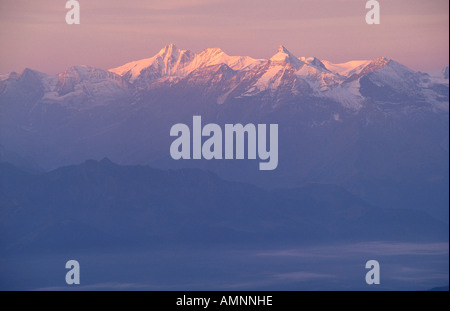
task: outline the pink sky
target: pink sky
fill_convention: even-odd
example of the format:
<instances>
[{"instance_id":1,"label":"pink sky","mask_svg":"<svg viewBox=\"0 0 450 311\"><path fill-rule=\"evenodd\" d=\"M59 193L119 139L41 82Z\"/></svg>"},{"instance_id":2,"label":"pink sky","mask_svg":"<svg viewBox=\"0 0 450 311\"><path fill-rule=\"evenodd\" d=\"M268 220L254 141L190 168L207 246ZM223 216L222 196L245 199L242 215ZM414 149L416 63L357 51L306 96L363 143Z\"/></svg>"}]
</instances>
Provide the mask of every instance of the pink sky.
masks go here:
<instances>
[{"instance_id":1,"label":"pink sky","mask_svg":"<svg viewBox=\"0 0 450 311\"><path fill-rule=\"evenodd\" d=\"M81 7L81 25L66 25L65 20L65 0L0 0L0 73L15 71L19 72L27 67L49 73L57 73L72 65L90 65L105 69L112 68L133 60L151 57L165 45L172 42L181 48L198 52L207 47L220 47L230 55L247 55L257 58L269 58L281 43L297 56L314 56L334 62L374 58L384 56L397 60L413 69L422 71L440 69L448 65L449 51L449 0L379 0L381 7L381 25L369 25L365 23L365 0L126 0L79 0Z\"/></svg>"}]
</instances>

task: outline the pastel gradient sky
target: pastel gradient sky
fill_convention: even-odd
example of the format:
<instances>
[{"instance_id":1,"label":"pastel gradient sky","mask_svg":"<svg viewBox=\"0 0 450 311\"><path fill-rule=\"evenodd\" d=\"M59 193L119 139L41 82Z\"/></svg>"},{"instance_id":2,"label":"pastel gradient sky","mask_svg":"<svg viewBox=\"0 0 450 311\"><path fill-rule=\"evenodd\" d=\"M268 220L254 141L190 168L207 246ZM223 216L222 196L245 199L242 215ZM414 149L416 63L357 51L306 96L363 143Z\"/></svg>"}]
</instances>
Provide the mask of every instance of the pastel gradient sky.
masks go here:
<instances>
[{"instance_id":1,"label":"pastel gradient sky","mask_svg":"<svg viewBox=\"0 0 450 311\"><path fill-rule=\"evenodd\" d=\"M72 65L90 65L105 69L112 68L133 60L151 57L167 44L172 42L181 48L198 52L207 47L221 47L228 55L247 55L257 58L268 58L275 53L281 43L297 56L314 56L334 62L373 58L383 56L397 60L413 69L422 71L440 69L448 65L449 51L449 0L379 0L381 7L381 25L369 25L365 23L365 0L79 0L81 7L81 25L69 25L65 24L65 0L0 0L0 73L15 71L19 72L27 67L49 73L57 73Z\"/></svg>"}]
</instances>

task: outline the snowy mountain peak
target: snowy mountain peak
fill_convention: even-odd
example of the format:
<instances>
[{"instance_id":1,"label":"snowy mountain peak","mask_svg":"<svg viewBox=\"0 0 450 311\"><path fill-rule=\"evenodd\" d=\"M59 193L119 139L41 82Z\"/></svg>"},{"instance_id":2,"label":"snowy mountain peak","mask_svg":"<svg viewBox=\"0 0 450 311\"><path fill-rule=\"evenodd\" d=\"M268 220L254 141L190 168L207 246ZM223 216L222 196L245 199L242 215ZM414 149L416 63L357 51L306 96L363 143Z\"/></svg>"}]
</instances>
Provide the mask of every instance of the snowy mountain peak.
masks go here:
<instances>
[{"instance_id":1,"label":"snowy mountain peak","mask_svg":"<svg viewBox=\"0 0 450 311\"><path fill-rule=\"evenodd\" d=\"M351 61L344 63L340 63L336 64L325 60L322 60L322 62L326 68L330 71L334 73L345 77L349 77L355 74L359 74L364 67L368 65L371 61L367 60L359 60Z\"/></svg>"},{"instance_id":2,"label":"snowy mountain peak","mask_svg":"<svg viewBox=\"0 0 450 311\"><path fill-rule=\"evenodd\" d=\"M290 52L287 48L282 45L281 44L278 48L277 53L274 55L269 59L272 63L279 64L284 64L289 63L295 67L298 68L304 64L304 62L299 59Z\"/></svg>"},{"instance_id":3,"label":"snowy mountain peak","mask_svg":"<svg viewBox=\"0 0 450 311\"><path fill-rule=\"evenodd\" d=\"M208 48L204 50L200 53L200 55L207 56L212 56L220 54L225 54L222 49L218 48Z\"/></svg>"},{"instance_id":4,"label":"snowy mountain peak","mask_svg":"<svg viewBox=\"0 0 450 311\"><path fill-rule=\"evenodd\" d=\"M397 63L385 57L381 56L371 61L370 62L363 70L362 73L365 74L376 71L380 70L390 63L394 65L399 63Z\"/></svg>"},{"instance_id":5,"label":"snowy mountain peak","mask_svg":"<svg viewBox=\"0 0 450 311\"><path fill-rule=\"evenodd\" d=\"M371 62L372 65L375 66L382 67L386 65L386 64L390 62L390 59L387 58L383 56L379 56L381 57L378 57Z\"/></svg>"},{"instance_id":6,"label":"snowy mountain peak","mask_svg":"<svg viewBox=\"0 0 450 311\"><path fill-rule=\"evenodd\" d=\"M281 44L278 48L278 53L283 53L290 54L290 52L282 45Z\"/></svg>"},{"instance_id":7,"label":"snowy mountain peak","mask_svg":"<svg viewBox=\"0 0 450 311\"><path fill-rule=\"evenodd\" d=\"M299 60L309 65L311 65L317 68L318 69L324 70L328 72L331 72L326 67L322 61L315 57L299 57Z\"/></svg>"},{"instance_id":8,"label":"snowy mountain peak","mask_svg":"<svg viewBox=\"0 0 450 311\"><path fill-rule=\"evenodd\" d=\"M177 59L182 55L187 52L191 52L186 50L181 50L176 47L172 42L171 44L167 45L159 51L156 57L159 56L164 59L170 59L168 58Z\"/></svg>"},{"instance_id":9,"label":"snowy mountain peak","mask_svg":"<svg viewBox=\"0 0 450 311\"><path fill-rule=\"evenodd\" d=\"M357 80L361 77L381 70L389 65L395 71L401 70L399 71L411 71L406 67L385 57L379 57L373 60L364 62L363 60L360 67L356 70L351 72L351 75L349 75L349 81ZM395 66L398 69L394 69Z\"/></svg>"},{"instance_id":10,"label":"snowy mountain peak","mask_svg":"<svg viewBox=\"0 0 450 311\"><path fill-rule=\"evenodd\" d=\"M174 45L176 44L171 43L167 45L159 51L158 55L164 55L171 54L174 52L172 51L176 51L179 49Z\"/></svg>"},{"instance_id":11,"label":"snowy mountain peak","mask_svg":"<svg viewBox=\"0 0 450 311\"><path fill-rule=\"evenodd\" d=\"M251 68L263 62L263 60L254 59L250 57L246 56L230 56L223 51L219 48L209 48L204 50L194 58L193 65L196 68L209 66L221 64L225 64L232 69L238 71Z\"/></svg>"}]
</instances>

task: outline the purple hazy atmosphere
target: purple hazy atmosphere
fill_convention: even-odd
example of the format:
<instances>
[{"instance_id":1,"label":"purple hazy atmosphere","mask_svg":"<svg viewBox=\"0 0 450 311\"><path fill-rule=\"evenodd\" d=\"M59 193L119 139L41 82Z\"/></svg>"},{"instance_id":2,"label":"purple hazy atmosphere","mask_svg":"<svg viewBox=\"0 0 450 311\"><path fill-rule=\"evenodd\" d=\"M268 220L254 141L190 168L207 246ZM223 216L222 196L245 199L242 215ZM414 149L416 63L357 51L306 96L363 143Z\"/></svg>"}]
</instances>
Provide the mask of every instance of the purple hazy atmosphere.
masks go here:
<instances>
[{"instance_id":1,"label":"purple hazy atmosphere","mask_svg":"<svg viewBox=\"0 0 450 311\"><path fill-rule=\"evenodd\" d=\"M48 73L57 73L70 66L84 64L106 69L112 68L133 60L151 57L165 45L172 42L181 48L198 52L207 47L221 47L228 55L247 55L257 58L268 58L275 53L281 43L297 56L312 56L338 63L358 59L371 59L382 55L394 59L414 69L423 71L440 69L448 65L449 51L449 0L379 0L381 7L381 25L366 25L365 20L365 0L257 0L98 0L79 0L81 7L81 25L66 25L65 20L65 0L0 0L0 73L15 71L19 72L27 67Z\"/></svg>"}]
</instances>

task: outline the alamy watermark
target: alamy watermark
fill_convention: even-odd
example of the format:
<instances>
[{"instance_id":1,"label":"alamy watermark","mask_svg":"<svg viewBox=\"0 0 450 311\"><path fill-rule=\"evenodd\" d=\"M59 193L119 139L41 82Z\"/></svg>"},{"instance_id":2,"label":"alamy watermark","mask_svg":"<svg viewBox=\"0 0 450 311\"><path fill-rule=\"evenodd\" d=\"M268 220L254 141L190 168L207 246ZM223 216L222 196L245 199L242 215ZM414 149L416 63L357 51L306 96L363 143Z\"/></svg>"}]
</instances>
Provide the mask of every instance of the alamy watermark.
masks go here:
<instances>
[{"instance_id":1,"label":"alamy watermark","mask_svg":"<svg viewBox=\"0 0 450 311\"><path fill-rule=\"evenodd\" d=\"M380 24L380 5L378 1L374 0L370 0L366 2L366 7L369 11L366 14L366 18L365 16L366 23L370 25L375 24Z\"/></svg>"},{"instance_id":2,"label":"alamy watermark","mask_svg":"<svg viewBox=\"0 0 450 311\"><path fill-rule=\"evenodd\" d=\"M370 269L366 274L365 280L368 285L372 285L374 284L379 285L380 283L380 265L378 261L376 260L370 260L365 264L366 269Z\"/></svg>"},{"instance_id":3,"label":"alamy watermark","mask_svg":"<svg viewBox=\"0 0 450 311\"><path fill-rule=\"evenodd\" d=\"M245 125L239 124L225 124L224 131L219 125L212 123L206 124L203 128L201 122L201 116L193 116L193 122L192 135L188 125L180 123L173 125L170 131L170 136L177 137L172 143L170 149L170 154L172 158L176 160L183 159L204 159L208 160L217 159L245 159L245 154L247 154L247 159L257 159L257 155L261 161L259 165L259 170L273 170L277 168L278 164L278 124L270 124L269 129L269 135L270 141L268 147L267 140L267 124L261 124L255 125L250 123ZM202 140L203 137L208 137L203 143ZM244 144L247 140L247 148ZM191 137L192 139L192 148L191 145Z\"/></svg>"},{"instance_id":4,"label":"alamy watermark","mask_svg":"<svg viewBox=\"0 0 450 311\"><path fill-rule=\"evenodd\" d=\"M70 0L66 2L66 9L70 9L66 14L65 21L66 19L66 23L70 25L75 24L80 24L80 5L78 1L74 0Z\"/></svg>"},{"instance_id":5,"label":"alamy watermark","mask_svg":"<svg viewBox=\"0 0 450 311\"><path fill-rule=\"evenodd\" d=\"M70 260L65 264L66 269L70 269L66 274L65 280L68 285L79 285L80 283L80 265L78 261L76 260Z\"/></svg>"}]
</instances>

